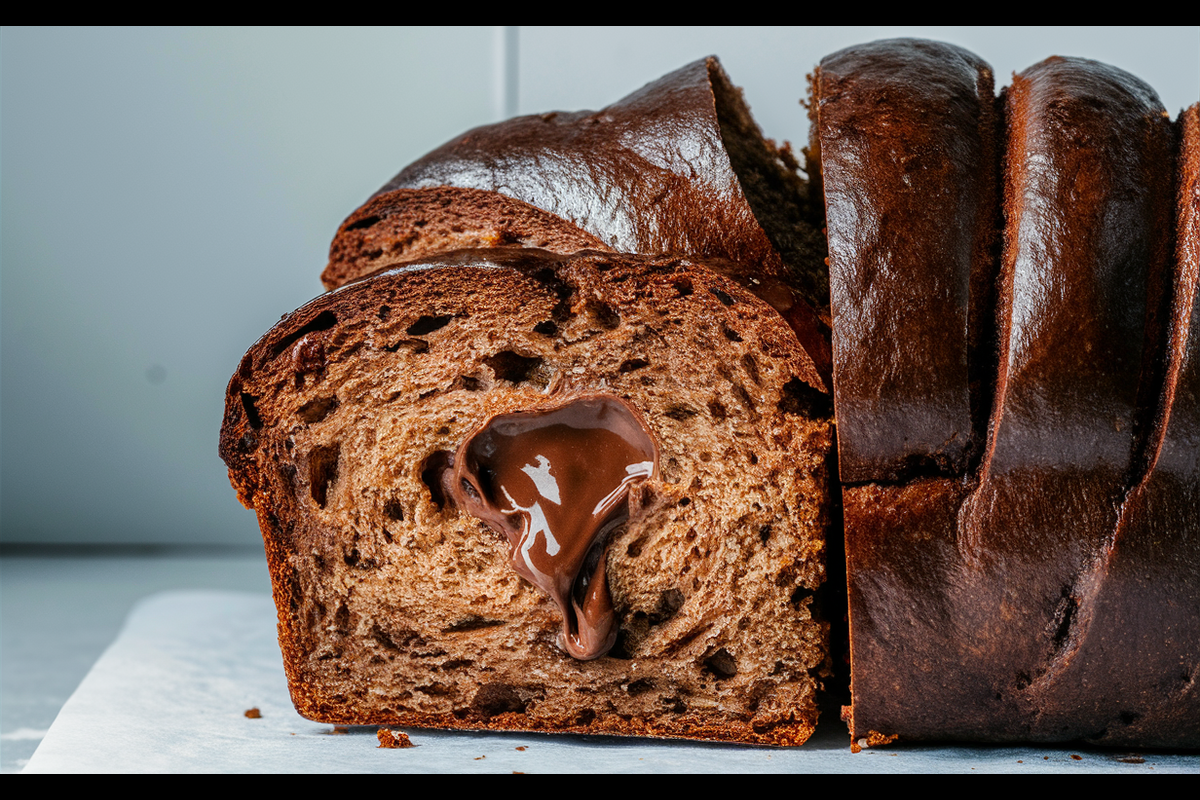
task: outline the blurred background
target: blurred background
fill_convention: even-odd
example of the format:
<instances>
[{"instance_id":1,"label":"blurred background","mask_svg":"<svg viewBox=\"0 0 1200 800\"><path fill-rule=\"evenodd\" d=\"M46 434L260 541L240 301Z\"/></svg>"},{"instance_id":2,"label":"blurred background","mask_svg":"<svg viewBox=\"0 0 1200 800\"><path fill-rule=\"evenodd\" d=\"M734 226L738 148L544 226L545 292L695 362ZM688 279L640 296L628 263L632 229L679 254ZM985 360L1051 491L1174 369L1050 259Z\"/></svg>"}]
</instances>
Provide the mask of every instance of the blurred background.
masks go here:
<instances>
[{"instance_id":1,"label":"blurred background","mask_svg":"<svg viewBox=\"0 0 1200 800\"><path fill-rule=\"evenodd\" d=\"M318 294L329 241L342 219L403 166L466 129L517 114L601 107L690 61L715 52L744 93L767 137L806 142L805 76L823 55L852 44L898 35L943 39L973 50L994 66L998 82L1054 53L1113 63L1154 85L1172 115L1200 98L1200 28L953 28L949 27L721 28L64 29L4 28L0 32L0 594L3 637L3 710L0 739L4 770L18 769L72 689L113 636L132 601L166 585L269 590L254 514L239 506L216 450L226 384L243 351L284 314Z\"/></svg>"}]
</instances>

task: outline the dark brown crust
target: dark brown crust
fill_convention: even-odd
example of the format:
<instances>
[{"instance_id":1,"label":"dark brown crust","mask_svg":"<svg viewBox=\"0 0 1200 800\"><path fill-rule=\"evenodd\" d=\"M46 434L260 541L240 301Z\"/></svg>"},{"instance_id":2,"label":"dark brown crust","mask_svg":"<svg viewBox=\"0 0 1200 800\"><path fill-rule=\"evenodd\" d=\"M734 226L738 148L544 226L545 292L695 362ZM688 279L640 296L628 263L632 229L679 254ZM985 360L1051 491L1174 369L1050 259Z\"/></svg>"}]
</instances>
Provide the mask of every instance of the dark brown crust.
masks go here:
<instances>
[{"instance_id":1,"label":"dark brown crust","mask_svg":"<svg viewBox=\"0 0 1200 800\"><path fill-rule=\"evenodd\" d=\"M446 186L418 189L399 189L376 196L345 220L331 243L329 262L320 278L327 289L334 289L348 282L385 268L441 252L472 248L511 247L532 247L567 254L583 250L609 251L609 247L598 238L557 216L497 192Z\"/></svg>"},{"instance_id":2,"label":"dark brown crust","mask_svg":"<svg viewBox=\"0 0 1200 800\"><path fill-rule=\"evenodd\" d=\"M981 448L987 412L979 386L988 361L988 342L973 341L972 331L986 330L990 314L997 204L997 128L991 67L972 54L951 44L902 38L849 48L822 59L814 84L831 266L831 298L834 321L835 391L839 430L839 468L842 482L893 481L913 474L960 475Z\"/></svg>"},{"instance_id":3,"label":"dark brown crust","mask_svg":"<svg viewBox=\"0 0 1200 800\"><path fill-rule=\"evenodd\" d=\"M1175 160L1171 125L1152 90L1131 76L1096 62L1053 58L1020 74L1007 95L1006 241L999 314L1001 356L988 449L978 477L962 481L915 481L906 486L855 486L844 491L850 593L853 687L852 736L899 735L902 740L1054 741L1183 748L1200 747L1196 710L1198 562L1193 525L1176 508L1195 508L1196 476L1168 477L1160 465L1164 420L1188 406L1177 387L1188 380L1176 354L1189 334L1178 310L1172 324L1164 320L1171 253ZM1175 303L1194 304L1194 283L1176 276Z\"/></svg>"},{"instance_id":4,"label":"dark brown crust","mask_svg":"<svg viewBox=\"0 0 1200 800\"><path fill-rule=\"evenodd\" d=\"M309 398L301 389L322 386L314 395L331 392L330 377L347 358L390 363L383 354L413 341L395 335L414 328L413 316L443 310L425 307L432 297L448 306L470 297L472 324L478 324L516 297L547 314L570 297L571 313L582 320L600 297L606 305L599 315L623 314L641 299L666 292L695 310L697 324L711 326L719 318L737 319L738 330L724 329L733 344L752 333L761 355L751 377L763 379L762 396L744 395L745 411L728 410L730 424L743 425L757 415L753 407L770 399L774 384L800 385L778 370L785 367L794 376L808 360L775 312L734 283L697 265L679 259L581 254L566 258L537 250L499 250L454 253L374 275L318 298L286 318L250 349L230 383L220 448L240 497L259 514L279 616L280 642L293 699L301 715L324 722L487 730L531 730L706 739L780 745L801 744L812 732L816 718L815 691L828 643L821 643L819 659L765 694L750 716L698 710L637 715L582 711L535 717L509 709L506 704L467 699L454 713L413 713L392 700L380 706L346 692L361 661L322 660L317 653L330 625L313 623L312 577L301 564L334 541L334 553L345 553L351 531L328 528L308 500L317 498L310 455L305 478L302 448L320 449L302 439ZM585 696L601 684L628 683L642 671L658 669L651 658L641 667L608 656L591 662L555 661L558 672L578 671ZM784 562L769 562L784 598L808 608L808 590L786 588L803 574L824 569L797 548ZM359 542L357 528L368 529L369 506L364 506L354 531L354 559L389 558L380 546ZM531 632L544 659L558 625L552 614L538 622L548 633ZM505 389L496 393L498 404L529 402L527 393ZM824 449L816 454L815 487L823 483ZM440 530L479 524L449 516ZM564 377L583 384L550 392L579 391L596 377ZM336 384L343 403L356 390L353 382ZM762 677L771 683L770 663L780 664L774 651ZM667 497L680 490L664 484L655 490ZM353 611L345 624L369 625ZM828 448L830 435L827 419L820 437ZM798 502L820 507L824 502L811 496ZM803 392L787 402L821 398ZM373 683L371 693L394 690ZM614 364L607 380L621 375Z\"/></svg>"}]
</instances>

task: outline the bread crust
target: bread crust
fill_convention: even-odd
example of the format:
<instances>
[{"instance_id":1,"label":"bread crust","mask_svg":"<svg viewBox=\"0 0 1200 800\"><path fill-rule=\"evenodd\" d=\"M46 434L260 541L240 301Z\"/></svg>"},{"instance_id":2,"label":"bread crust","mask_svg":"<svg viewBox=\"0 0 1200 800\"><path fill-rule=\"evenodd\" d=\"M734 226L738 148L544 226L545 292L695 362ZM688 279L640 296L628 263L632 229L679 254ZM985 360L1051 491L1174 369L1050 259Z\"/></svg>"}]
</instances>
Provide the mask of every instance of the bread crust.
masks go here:
<instances>
[{"instance_id":1,"label":"bread crust","mask_svg":"<svg viewBox=\"0 0 1200 800\"><path fill-rule=\"evenodd\" d=\"M835 393L839 424L839 471L842 482L895 481L915 474L961 476L982 449L987 411L990 338L977 342L978 332L989 330L996 259L996 217L998 209L997 152L998 127L991 66L960 47L926 40L896 39L848 48L822 59L813 84L830 251Z\"/></svg>"}]
</instances>

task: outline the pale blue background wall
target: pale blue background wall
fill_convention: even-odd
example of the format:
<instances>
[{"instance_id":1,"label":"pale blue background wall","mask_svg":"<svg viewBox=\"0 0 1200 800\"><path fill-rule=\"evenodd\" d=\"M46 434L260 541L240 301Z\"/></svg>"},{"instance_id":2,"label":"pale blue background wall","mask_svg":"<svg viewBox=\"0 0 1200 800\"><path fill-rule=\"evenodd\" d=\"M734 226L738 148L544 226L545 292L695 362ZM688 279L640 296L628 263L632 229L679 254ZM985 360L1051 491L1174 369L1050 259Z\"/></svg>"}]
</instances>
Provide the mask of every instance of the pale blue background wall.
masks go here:
<instances>
[{"instance_id":1,"label":"pale blue background wall","mask_svg":"<svg viewBox=\"0 0 1200 800\"><path fill-rule=\"evenodd\" d=\"M496 28L284 30L196 29L2 29L0 41L0 537L5 543L251 543L258 540L253 514L238 506L215 451L225 385L243 350L280 316L316 294L329 240L340 221L400 167L467 128L502 118L506 105L523 113L602 106L692 59L718 53L769 137L805 141L807 123L797 101L805 92L804 75L822 55L856 42L900 34L941 38L969 47L991 62L1001 80L1051 53L1097 58L1136 73L1157 88L1172 113L1200 98L1200 29L890 28L519 29L514 37Z\"/></svg>"}]
</instances>

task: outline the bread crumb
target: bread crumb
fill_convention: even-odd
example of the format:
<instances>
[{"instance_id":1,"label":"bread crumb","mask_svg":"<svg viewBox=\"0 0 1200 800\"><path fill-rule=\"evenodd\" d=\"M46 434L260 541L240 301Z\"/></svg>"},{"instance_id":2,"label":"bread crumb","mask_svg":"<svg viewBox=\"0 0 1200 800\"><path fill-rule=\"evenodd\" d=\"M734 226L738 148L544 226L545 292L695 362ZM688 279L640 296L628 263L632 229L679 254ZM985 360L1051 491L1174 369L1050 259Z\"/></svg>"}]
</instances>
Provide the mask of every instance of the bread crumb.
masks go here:
<instances>
[{"instance_id":1,"label":"bread crumb","mask_svg":"<svg viewBox=\"0 0 1200 800\"><path fill-rule=\"evenodd\" d=\"M252 707L244 712L244 717L251 719L256 719L261 718L261 714L260 709L256 707Z\"/></svg>"},{"instance_id":2,"label":"bread crumb","mask_svg":"<svg viewBox=\"0 0 1200 800\"><path fill-rule=\"evenodd\" d=\"M378 748L396 749L409 748L416 746L406 733L385 728L378 728L377 735L379 742Z\"/></svg>"}]
</instances>

